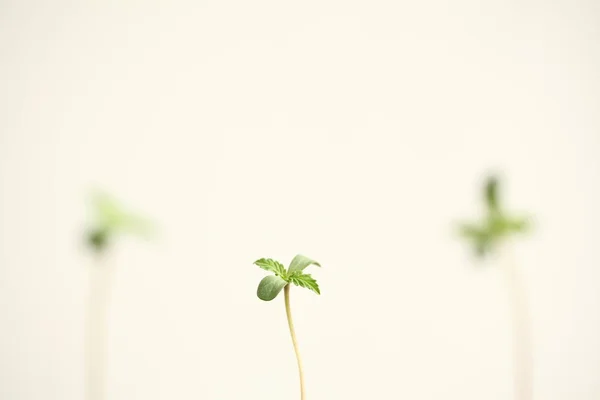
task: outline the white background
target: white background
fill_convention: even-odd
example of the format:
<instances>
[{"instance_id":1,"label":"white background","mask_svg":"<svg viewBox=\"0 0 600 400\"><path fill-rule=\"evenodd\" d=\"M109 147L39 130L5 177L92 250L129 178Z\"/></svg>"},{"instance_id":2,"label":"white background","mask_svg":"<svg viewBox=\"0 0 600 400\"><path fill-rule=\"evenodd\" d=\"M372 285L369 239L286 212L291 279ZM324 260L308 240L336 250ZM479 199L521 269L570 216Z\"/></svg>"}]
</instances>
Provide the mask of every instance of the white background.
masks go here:
<instances>
[{"instance_id":1,"label":"white background","mask_svg":"<svg viewBox=\"0 0 600 400\"><path fill-rule=\"evenodd\" d=\"M251 263L262 256L288 261L299 252L319 260L324 268L312 271L322 287L321 297L304 290L292 290L297 329L305 361L309 399L511 399L511 319L501 272L494 263L478 266L467 247L454 236L454 222L480 215L479 186L488 170L502 171L506 207L536 215L535 232L518 243L517 256L530 292L535 340L535 399L594 400L600 398L600 256L597 250L600 219L599 153L600 149L600 9L595 1L503 1L357 2L328 0L295 2L257 1L137 2L0 2L0 399L81 399L83 395L83 334L87 271L92 260L80 243L86 219L85 196L96 186L107 190L157 221L161 233L149 242L124 239L111 255L117 269L110 329L109 399L297 399L297 373L281 297L268 304L256 299L255 288L264 274Z\"/></svg>"}]
</instances>

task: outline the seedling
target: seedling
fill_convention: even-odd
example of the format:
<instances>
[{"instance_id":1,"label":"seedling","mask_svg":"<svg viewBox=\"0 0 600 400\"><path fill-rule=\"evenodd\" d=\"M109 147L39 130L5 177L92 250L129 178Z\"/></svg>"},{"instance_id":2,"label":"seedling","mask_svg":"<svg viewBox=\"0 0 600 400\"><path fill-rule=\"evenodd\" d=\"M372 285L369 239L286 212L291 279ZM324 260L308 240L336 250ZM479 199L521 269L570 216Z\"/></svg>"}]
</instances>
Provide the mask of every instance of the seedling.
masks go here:
<instances>
[{"instance_id":1,"label":"seedling","mask_svg":"<svg viewBox=\"0 0 600 400\"><path fill-rule=\"evenodd\" d=\"M88 229L85 236L87 245L95 254L95 264L90 271L88 303L87 309L85 335L86 383L86 400L104 400L106 388L106 345L109 299L112 283L113 267L106 261L106 255L118 237L123 234L146 235L150 233L150 224L142 218L126 212L111 198L103 194L97 194L92 200L93 223Z\"/></svg>"},{"instance_id":2,"label":"seedling","mask_svg":"<svg viewBox=\"0 0 600 400\"><path fill-rule=\"evenodd\" d=\"M304 373L296 335L291 312L290 299L290 284L306 288L320 295L320 289L315 279L309 274L303 273L303 270L310 265L315 265L321 267L319 263L302 255L296 255L287 270L280 262L270 259L259 259L253 263L265 270L274 273L262 279L258 286L257 295L261 300L268 301L275 299L282 289L284 290L285 306L289 329L298 365L300 384L300 396L301 400L305 400L305 392Z\"/></svg>"},{"instance_id":3,"label":"seedling","mask_svg":"<svg viewBox=\"0 0 600 400\"><path fill-rule=\"evenodd\" d=\"M470 242L478 256L482 258L499 251L506 251L506 242L513 237L526 231L529 224L526 218L512 216L501 207L499 197L499 182L494 176L487 178L484 188L484 196L486 212L481 222L462 224L460 229L463 237ZM533 361L529 312L526 292L515 265L512 260L504 268L511 297L514 335L514 387L516 400L531 400L533 395Z\"/></svg>"}]
</instances>

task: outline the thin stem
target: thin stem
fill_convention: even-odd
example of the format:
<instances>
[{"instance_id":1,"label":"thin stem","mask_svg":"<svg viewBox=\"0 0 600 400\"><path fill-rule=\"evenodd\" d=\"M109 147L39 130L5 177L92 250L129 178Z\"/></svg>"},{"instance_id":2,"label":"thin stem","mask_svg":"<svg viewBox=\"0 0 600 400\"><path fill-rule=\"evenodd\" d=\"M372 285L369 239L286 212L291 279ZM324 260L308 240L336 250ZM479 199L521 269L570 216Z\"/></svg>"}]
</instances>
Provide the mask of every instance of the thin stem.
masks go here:
<instances>
[{"instance_id":1,"label":"thin stem","mask_svg":"<svg viewBox=\"0 0 600 400\"><path fill-rule=\"evenodd\" d=\"M291 337L297 361L299 373L300 384L301 400L305 400L305 395L304 376L302 362L300 354L296 336L293 322L291 313L290 300L290 286L289 284L284 287L285 301L286 313Z\"/></svg>"},{"instance_id":2,"label":"thin stem","mask_svg":"<svg viewBox=\"0 0 600 400\"><path fill-rule=\"evenodd\" d=\"M97 254L94 265L90 267L88 301L86 313L85 340L85 390L86 400L104 400L106 396L107 352L108 314L110 289L112 278L112 269L105 261L103 254Z\"/></svg>"},{"instance_id":3,"label":"thin stem","mask_svg":"<svg viewBox=\"0 0 600 400\"><path fill-rule=\"evenodd\" d=\"M514 347L514 387L516 400L533 400L533 358L532 341L531 324L528 300L525 286L517 269L512 253L509 252L505 270L511 303L513 323Z\"/></svg>"}]
</instances>

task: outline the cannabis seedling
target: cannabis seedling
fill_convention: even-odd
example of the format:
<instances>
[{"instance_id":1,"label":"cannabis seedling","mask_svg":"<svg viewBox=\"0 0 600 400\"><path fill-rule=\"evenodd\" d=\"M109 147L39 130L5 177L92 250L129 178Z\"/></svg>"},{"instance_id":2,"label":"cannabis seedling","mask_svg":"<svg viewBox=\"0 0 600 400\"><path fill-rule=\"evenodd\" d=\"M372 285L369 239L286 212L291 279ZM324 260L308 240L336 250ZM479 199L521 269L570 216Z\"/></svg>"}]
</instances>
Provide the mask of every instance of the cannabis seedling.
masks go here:
<instances>
[{"instance_id":1,"label":"cannabis seedling","mask_svg":"<svg viewBox=\"0 0 600 400\"><path fill-rule=\"evenodd\" d=\"M85 234L86 242L95 255L95 264L90 271L88 300L86 317L85 340L85 380L86 400L104 400L106 388L106 345L109 299L113 270L111 265L106 262L106 256L111 246L119 235L125 234L144 235L150 233L150 224L142 218L125 212L113 199L103 194L96 194L92 202L93 222Z\"/></svg>"},{"instance_id":2,"label":"cannabis seedling","mask_svg":"<svg viewBox=\"0 0 600 400\"><path fill-rule=\"evenodd\" d=\"M284 290L285 306L289 329L297 361L299 373L301 400L305 400L305 388L303 367L291 313L290 298L290 283L308 289L320 295L320 289L315 279L309 274L303 273L303 270L310 265L315 265L321 267L319 263L302 255L296 255L287 270L280 262L270 259L263 258L254 262L257 266L274 274L267 276L261 280L258 286L257 295L261 300L268 301L275 299L282 289Z\"/></svg>"},{"instance_id":3,"label":"cannabis seedling","mask_svg":"<svg viewBox=\"0 0 600 400\"><path fill-rule=\"evenodd\" d=\"M499 186L498 179L492 176L487 179L484 188L484 197L486 209L486 213L481 222L462 224L460 228L462 236L472 244L476 253L481 258L501 250L506 251L505 243L512 237L525 231L528 227L527 218L511 216L501 207L498 196ZM533 362L529 310L526 292L515 265L511 260L505 268L512 306L514 337L514 387L516 400L531 400L533 395Z\"/></svg>"}]
</instances>

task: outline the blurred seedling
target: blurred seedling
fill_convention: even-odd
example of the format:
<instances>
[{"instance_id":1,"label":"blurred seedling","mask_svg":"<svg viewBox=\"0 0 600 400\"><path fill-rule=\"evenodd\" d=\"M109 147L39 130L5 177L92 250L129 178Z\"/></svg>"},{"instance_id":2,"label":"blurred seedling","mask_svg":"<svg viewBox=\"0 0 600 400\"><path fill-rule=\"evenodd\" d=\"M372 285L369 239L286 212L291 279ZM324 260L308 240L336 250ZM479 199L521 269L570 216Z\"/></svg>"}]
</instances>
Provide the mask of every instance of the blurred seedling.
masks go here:
<instances>
[{"instance_id":1,"label":"blurred seedling","mask_svg":"<svg viewBox=\"0 0 600 400\"><path fill-rule=\"evenodd\" d=\"M86 400L106 400L107 353L108 314L110 292L111 292L113 269L106 256L113 244L123 235L129 235L141 237L148 237L152 232L152 227L149 221L135 214L128 212L111 197L103 193L98 193L93 196L91 203L92 223L88 228L85 235L86 244L93 251L95 262L90 270L88 302L87 307L85 335L85 361L86 365L85 376Z\"/></svg>"},{"instance_id":2,"label":"blurred seedling","mask_svg":"<svg viewBox=\"0 0 600 400\"><path fill-rule=\"evenodd\" d=\"M531 400L533 396L533 362L529 310L526 291L522 283L516 266L508 254L509 243L514 237L525 232L529 229L529 220L522 216L515 216L507 212L502 206L499 196L499 181L495 176L489 176L484 184L483 197L485 204L485 214L480 221L473 223L465 223L460 225L460 232L462 236L473 248L478 257L483 258L503 251L503 259L508 261L504 267L511 299L514 335L514 387L516 400Z\"/></svg>"},{"instance_id":3,"label":"blurred seedling","mask_svg":"<svg viewBox=\"0 0 600 400\"><path fill-rule=\"evenodd\" d=\"M475 223L463 223L460 228L462 236L472 244L475 251L478 256L483 257L492 253L506 240L511 238L517 234L525 232L528 228L528 219L520 216L513 216L506 212L500 205L498 197L499 183L496 177L491 176L487 179L484 189L484 199L486 208L486 212L482 219Z\"/></svg>"},{"instance_id":4,"label":"blurred seedling","mask_svg":"<svg viewBox=\"0 0 600 400\"><path fill-rule=\"evenodd\" d=\"M270 301L276 298L283 288L284 291L285 307L289 329L298 365L300 385L300 396L301 400L305 400L305 390L304 373L296 335L291 312L290 299L290 285L294 285L308 289L320 295L320 289L315 279L309 274L303 273L304 269L310 265L315 265L321 267L319 263L309 258L302 255L296 255L291 262L287 271L281 263L272 259L261 258L253 263L265 270L273 273L273 275L269 275L262 279L257 290L257 295L261 300Z\"/></svg>"}]
</instances>

